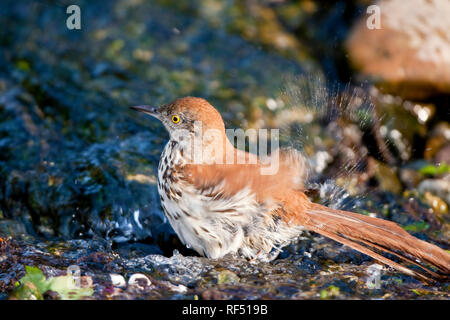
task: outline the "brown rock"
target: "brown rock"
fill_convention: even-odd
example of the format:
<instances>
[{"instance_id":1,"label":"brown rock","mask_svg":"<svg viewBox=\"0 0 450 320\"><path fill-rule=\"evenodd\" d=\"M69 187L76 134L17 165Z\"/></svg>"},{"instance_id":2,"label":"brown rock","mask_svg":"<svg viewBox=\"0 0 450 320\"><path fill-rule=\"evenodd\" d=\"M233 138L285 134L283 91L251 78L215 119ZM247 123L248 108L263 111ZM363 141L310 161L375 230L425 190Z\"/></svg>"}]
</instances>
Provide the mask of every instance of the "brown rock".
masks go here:
<instances>
[{"instance_id":1,"label":"brown rock","mask_svg":"<svg viewBox=\"0 0 450 320\"><path fill-rule=\"evenodd\" d=\"M425 160L433 160L434 157L434 163L441 163L445 162L450 165L450 123L442 122L437 124L431 132L427 141L424 156Z\"/></svg>"},{"instance_id":2,"label":"brown rock","mask_svg":"<svg viewBox=\"0 0 450 320\"><path fill-rule=\"evenodd\" d=\"M429 192L434 195L442 199L448 204L450 204L450 179L444 179L428 179L421 182L418 187L418 191L423 194L427 192Z\"/></svg>"},{"instance_id":3,"label":"brown rock","mask_svg":"<svg viewBox=\"0 0 450 320\"><path fill-rule=\"evenodd\" d=\"M371 171L373 171L375 179L379 182L379 188L384 191L388 191L393 193L398 194L402 191L402 186L395 169L388 166L378 161L373 158L369 158L369 162L368 163Z\"/></svg>"},{"instance_id":4,"label":"brown rock","mask_svg":"<svg viewBox=\"0 0 450 320\"><path fill-rule=\"evenodd\" d=\"M366 23L371 14L364 15L354 27L347 41L347 48L351 63L363 73L375 79L384 91L396 93L407 98L425 98L432 94L442 92L450 94L450 0L435 0L431 1L423 0L381 0L376 3L380 9L381 29L369 29Z\"/></svg>"},{"instance_id":5,"label":"brown rock","mask_svg":"<svg viewBox=\"0 0 450 320\"><path fill-rule=\"evenodd\" d=\"M437 153L435 159L435 163L443 163L450 164L450 142L449 142Z\"/></svg>"},{"instance_id":6,"label":"brown rock","mask_svg":"<svg viewBox=\"0 0 450 320\"><path fill-rule=\"evenodd\" d=\"M411 169L401 169L400 172L400 178L401 180L405 185L408 189L412 189L416 187L424 178L422 174L419 172L415 170Z\"/></svg>"}]
</instances>

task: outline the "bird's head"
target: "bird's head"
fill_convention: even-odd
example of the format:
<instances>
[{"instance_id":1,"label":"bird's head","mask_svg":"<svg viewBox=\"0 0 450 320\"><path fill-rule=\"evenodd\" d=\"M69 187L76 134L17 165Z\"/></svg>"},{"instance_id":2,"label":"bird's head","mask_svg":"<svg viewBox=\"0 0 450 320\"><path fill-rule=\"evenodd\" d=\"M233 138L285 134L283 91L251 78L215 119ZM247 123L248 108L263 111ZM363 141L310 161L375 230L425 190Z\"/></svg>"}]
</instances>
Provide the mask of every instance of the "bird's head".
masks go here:
<instances>
[{"instance_id":1,"label":"bird's head","mask_svg":"<svg viewBox=\"0 0 450 320\"><path fill-rule=\"evenodd\" d=\"M159 107L145 105L130 107L133 109L150 115L160 120L168 131L172 138L174 132L181 130L185 130L190 133L194 133L195 125L197 123L205 130L214 130L225 131L224 123L220 114L215 108L204 99L195 97L184 97Z\"/></svg>"},{"instance_id":2,"label":"bird's head","mask_svg":"<svg viewBox=\"0 0 450 320\"><path fill-rule=\"evenodd\" d=\"M185 150L188 154L192 155L198 151L195 146L201 145L203 155L203 159L208 159L216 161L218 156L221 160L226 150L234 150L226 136L224 122L219 112L210 104L205 99L193 97L184 97L159 107L145 105L132 107L130 108L150 115L160 120L168 131L171 140L178 142L179 146ZM207 146L215 146L212 148Z\"/></svg>"}]
</instances>

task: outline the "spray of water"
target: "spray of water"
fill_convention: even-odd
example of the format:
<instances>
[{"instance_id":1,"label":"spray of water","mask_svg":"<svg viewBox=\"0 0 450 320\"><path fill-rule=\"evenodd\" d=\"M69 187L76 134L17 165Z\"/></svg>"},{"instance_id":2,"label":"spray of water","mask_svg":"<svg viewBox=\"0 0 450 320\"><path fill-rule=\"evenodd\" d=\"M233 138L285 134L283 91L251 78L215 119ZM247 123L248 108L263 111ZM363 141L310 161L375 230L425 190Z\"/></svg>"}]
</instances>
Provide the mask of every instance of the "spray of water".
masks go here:
<instances>
[{"instance_id":1,"label":"spray of water","mask_svg":"<svg viewBox=\"0 0 450 320\"><path fill-rule=\"evenodd\" d=\"M376 124L380 121L367 89L360 87L354 87L349 84L327 83L322 75L295 76L286 80L283 91L283 98L286 102L285 107L278 115L281 129L281 138L291 146L303 151L309 165L307 187L316 190L322 203L335 208L348 209L356 209L366 195L362 193L350 195L348 191L351 187L351 179L341 181L340 186L335 182L341 177L350 177L364 171L368 151L361 142L363 131L372 131L371 134L376 135L378 131ZM334 170L329 170L332 165Z\"/></svg>"}]
</instances>

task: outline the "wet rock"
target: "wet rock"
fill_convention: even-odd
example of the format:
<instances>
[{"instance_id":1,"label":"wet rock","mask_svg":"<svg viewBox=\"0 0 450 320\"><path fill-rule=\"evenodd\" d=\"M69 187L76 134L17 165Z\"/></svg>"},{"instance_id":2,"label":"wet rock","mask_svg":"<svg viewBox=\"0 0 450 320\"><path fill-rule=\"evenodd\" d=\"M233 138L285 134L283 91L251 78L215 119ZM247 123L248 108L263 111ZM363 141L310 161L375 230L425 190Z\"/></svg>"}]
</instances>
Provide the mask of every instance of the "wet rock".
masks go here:
<instances>
[{"instance_id":1,"label":"wet rock","mask_svg":"<svg viewBox=\"0 0 450 320\"><path fill-rule=\"evenodd\" d=\"M400 179L405 186L409 189L412 189L417 187L417 186L424 178L423 174L413 169L403 168L401 169L400 170Z\"/></svg>"},{"instance_id":2,"label":"wet rock","mask_svg":"<svg viewBox=\"0 0 450 320\"><path fill-rule=\"evenodd\" d=\"M11 299L15 297L12 292L16 293L14 283L24 277L24 266L38 266L43 272L40 277L48 280L58 278L64 280L51 291L58 292L59 297L44 288L43 298L53 299L68 297L62 285L67 284L66 267L75 264L84 256L91 256L95 253L111 257L102 264L92 263L89 259L78 264L83 274L81 284L84 299L192 299L196 297L208 299L320 299L321 295L325 298L380 298L389 293L392 299L404 298L411 289L426 290L432 288L407 276L383 271L382 288L376 292L366 287L366 280L369 275L367 270L374 262L368 258L357 258L353 250L336 244L332 241L320 238L306 246L312 254L305 262L305 255L294 255L268 263L252 262L231 257L215 260L185 256L177 254L170 258L158 255L137 259L128 259L115 252L111 252L98 241L94 240L67 243L49 242L43 243L8 240L0 246L0 257L5 255L9 258L0 261L0 294L8 293ZM111 268L130 278L134 275L141 274L152 283L149 287L147 280L123 287L113 287L111 280ZM426 299L443 298L448 296L443 286L435 285L436 291L432 296L425 296ZM24 297L31 298L41 298L31 285ZM60 247L65 251L65 255L52 255L48 248ZM228 280L218 285L217 276L221 274ZM304 264L315 264L315 270L305 270ZM403 279L401 285L395 280L399 278ZM180 284L184 280L188 285ZM3 281L10 283L5 286ZM89 291L93 286L95 291Z\"/></svg>"},{"instance_id":3,"label":"wet rock","mask_svg":"<svg viewBox=\"0 0 450 320\"><path fill-rule=\"evenodd\" d=\"M220 284L236 284L240 282L239 276L238 276L234 273L233 272L228 270L223 270L225 271L221 271L217 276L217 283Z\"/></svg>"},{"instance_id":4,"label":"wet rock","mask_svg":"<svg viewBox=\"0 0 450 320\"><path fill-rule=\"evenodd\" d=\"M425 160L434 160L434 163L450 163L450 153L449 149L450 141L450 124L446 122L439 122L433 129L429 134L426 144L424 156Z\"/></svg>"},{"instance_id":5,"label":"wet rock","mask_svg":"<svg viewBox=\"0 0 450 320\"><path fill-rule=\"evenodd\" d=\"M211 288L202 292L201 297L202 299L207 300L224 300L230 297L229 296L229 295L219 290L212 288Z\"/></svg>"},{"instance_id":6,"label":"wet rock","mask_svg":"<svg viewBox=\"0 0 450 320\"><path fill-rule=\"evenodd\" d=\"M340 293L340 291L339 287L332 285L325 289L321 290L320 294L320 298L322 299L326 299L335 298L339 297Z\"/></svg>"},{"instance_id":7,"label":"wet rock","mask_svg":"<svg viewBox=\"0 0 450 320\"><path fill-rule=\"evenodd\" d=\"M406 100L397 95L385 94L372 87L371 96L375 105L376 112L373 120L377 122L378 139L383 143L378 142L378 147L383 156L386 152L388 156L384 156L385 160L393 166L398 158L404 162L408 161L418 153L422 156L419 150L422 150L421 141L425 140L427 133L427 128L426 124L430 121L431 116L420 116L420 111L424 107L420 104Z\"/></svg>"},{"instance_id":8,"label":"wet rock","mask_svg":"<svg viewBox=\"0 0 450 320\"><path fill-rule=\"evenodd\" d=\"M150 245L143 243L131 243L123 242L125 243L120 243L116 244L115 251L118 252L123 256L129 258L141 257L146 256L152 254L162 254L162 251L158 246L154 245Z\"/></svg>"},{"instance_id":9,"label":"wet rock","mask_svg":"<svg viewBox=\"0 0 450 320\"><path fill-rule=\"evenodd\" d=\"M419 184L418 188L419 192L424 193L429 192L444 200L449 206L450 204L450 180L448 179L426 179Z\"/></svg>"},{"instance_id":10,"label":"wet rock","mask_svg":"<svg viewBox=\"0 0 450 320\"><path fill-rule=\"evenodd\" d=\"M442 147L437 153L434 159L434 162L437 163L446 163L446 164L450 163L450 143L448 143Z\"/></svg>"},{"instance_id":11,"label":"wet rock","mask_svg":"<svg viewBox=\"0 0 450 320\"><path fill-rule=\"evenodd\" d=\"M250 41L259 45L263 45L270 50L274 50L291 58L295 58L301 61L306 61L308 57L307 51L305 46L294 33L287 29L278 16L279 12L267 3L261 2L244 0L237 3L218 2L211 0L202 0L182 5L177 1L171 0L167 1L160 1L162 5L169 6L184 12L187 10L200 18L206 20L211 25L215 27L220 26L232 34L238 34ZM303 15L303 8L297 5L290 10L297 14ZM288 13L284 9L284 17Z\"/></svg>"},{"instance_id":12,"label":"wet rock","mask_svg":"<svg viewBox=\"0 0 450 320\"><path fill-rule=\"evenodd\" d=\"M188 288L185 286L181 284L178 284L176 285L168 281L163 281L165 282L159 282L159 285L168 288L166 289L179 294L185 294L188 292Z\"/></svg>"},{"instance_id":13,"label":"wet rock","mask_svg":"<svg viewBox=\"0 0 450 320\"><path fill-rule=\"evenodd\" d=\"M443 226L442 222L443 218L439 211L443 210L442 203L445 204L442 200L434 196L420 197L417 193L417 191L410 192L404 192L404 197L409 199L403 204L403 209L409 215L404 215L403 219L399 219L405 229L414 232L422 232L429 229L436 230L441 230ZM435 200L439 199L439 201Z\"/></svg>"},{"instance_id":14,"label":"wet rock","mask_svg":"<svg viewBox=\"0 0 450 320\"><path fill-rule=\"evenodd\" d=\"M368 29L367 24L368 15L364 15L355 26L347 41L347 46L351 62L363 73L381 83L384 90L397 93L405 97L414 98L424 98L438 92L450 93L450 36L448 32L450 25L448 17L450 13L450 3L445 0L428 1L424 0L382 0L375 3L379 7L381 15L380 19L381 29Z\"/></svg>"},{"instance_id":15,"label":"wet rock","mask_svg":"<svg viewBox=\"0 0 450 320\"><path fill-rule=\"evenodd\" d=\"M424 197L426 203L433 209L436 214L436 215L441 216L447 213L448 211L448 205L440 198L431 194L430 192L425 192Z\"/></svg>"},{"instance_id":16,"label":"wet rock","mask_svg":"<svg viewBox=\"0 0 450 320\"><path fill-rule=\"evenodd\" d=\"M374 176L378 182L380 190L388 191L397 194L401 192L403 188L398 178L397 173L394 169L382 163L375 160L375 159L371 158L368 165L374 167Z\"/></svg>"},{"instance_id":17,"label":"wet rock","mask_svg":"<svg viewBox=\"0 0 450 320\"><path fill-rule=\"evenodd\" d=\"M15 220L4 219L0 219L0 235L4 237L12 236L15 237L19 237L23 235L27 234L25 226L19 221Z\"/></svg>"},{"instance_id":18,"label":"wet rock","mask_svg":"<svg viewBox=\"0 0 450 320\"><path fill-rule=\"evenodd\" d=\"M61 299L60 295L57 292L49 290L43 294L43 299L46 300L59 300Z\"/></svg>"}]
</instances>

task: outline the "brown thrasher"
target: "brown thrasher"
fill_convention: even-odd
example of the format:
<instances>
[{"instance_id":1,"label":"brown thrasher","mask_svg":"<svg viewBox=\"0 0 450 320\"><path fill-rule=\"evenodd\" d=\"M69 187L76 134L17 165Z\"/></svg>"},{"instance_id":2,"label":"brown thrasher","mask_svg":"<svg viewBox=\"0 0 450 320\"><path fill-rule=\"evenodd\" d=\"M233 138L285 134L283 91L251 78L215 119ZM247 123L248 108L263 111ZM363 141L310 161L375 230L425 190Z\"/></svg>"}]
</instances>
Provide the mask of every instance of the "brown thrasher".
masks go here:
<instances>
[{"instance_id":1,"label":"brown thrasher","mask_svg":"<svg viewBox=\"0 0 450 320\"><path fill-rule=\"evenodd\" d=\"M262 170L267 165L255 155L236 149L227 138L224 123L219 112L203 98L185 97L157 108L149 106L138 106L130 108L152 115L161 121L170 134L170 139L161 155L158 171L158 188L163 209L171 225L183 243L207 258L219 258L229 253L237 253L250 259L272 260L277 256L281 248L299 237L302 230L310 230L348 246L398 270L425 280L431 278L447 278L450 272L450 254L436 246L413 237L395 223L355 213L333 209L311 202L303 192L305 166L302 155L293 149L281 150L278 157L278 170L272 174L262 174ZM382 255L388 253L422 268L422 272L410 269ZM197 157L196 142L202 157ZM202 125L200 130L195 129L196 124ZM246 159L244 163L239 163L238 159ZM209 131L213 133L204 138Z\"/></svg>"}]
</instances>

